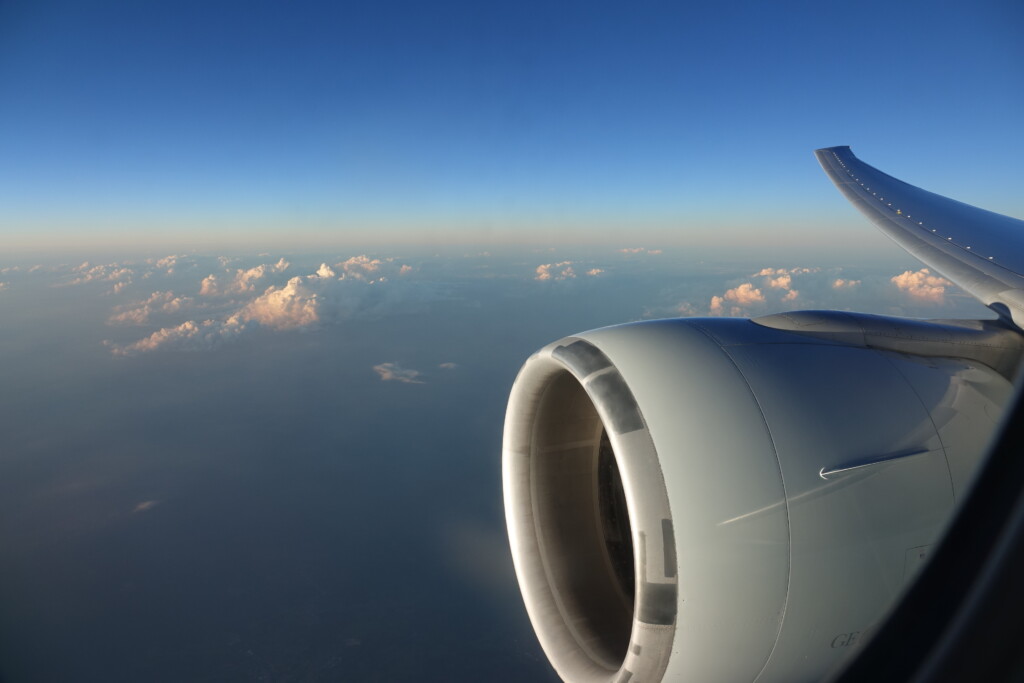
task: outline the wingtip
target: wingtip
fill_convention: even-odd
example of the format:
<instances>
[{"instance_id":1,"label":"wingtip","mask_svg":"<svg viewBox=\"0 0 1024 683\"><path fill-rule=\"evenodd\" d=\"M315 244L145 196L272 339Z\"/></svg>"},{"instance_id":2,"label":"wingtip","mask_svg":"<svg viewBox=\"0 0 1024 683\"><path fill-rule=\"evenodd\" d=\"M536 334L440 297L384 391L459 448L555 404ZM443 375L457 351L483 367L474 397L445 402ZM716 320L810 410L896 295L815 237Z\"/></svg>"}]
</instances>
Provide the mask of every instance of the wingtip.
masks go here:
<instances>
[{"instance_id":1,"label":"wingtip","mask_svg":"<svg viewBox=\"0 0 1024 683\"><path fill-rule=\"evenodd\" d=\"M841 151L852 151L849 145L843 145L839 146L835 146L817 149L814 153L823 153Z\"/></svg>"}]
</instances>

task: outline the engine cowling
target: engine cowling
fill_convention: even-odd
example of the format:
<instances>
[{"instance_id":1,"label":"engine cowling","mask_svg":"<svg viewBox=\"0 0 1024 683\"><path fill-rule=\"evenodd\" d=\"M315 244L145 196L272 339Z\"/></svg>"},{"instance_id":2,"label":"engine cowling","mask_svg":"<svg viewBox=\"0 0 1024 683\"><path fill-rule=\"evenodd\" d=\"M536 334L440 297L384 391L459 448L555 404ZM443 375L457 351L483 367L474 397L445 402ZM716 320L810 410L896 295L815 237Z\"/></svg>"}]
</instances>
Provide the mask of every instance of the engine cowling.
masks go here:
<instances>
[{"instance_id":1,"label":"engine cowling","mask_svg":"<svg viewBox=\"0 0 1024 683\"><path fill-rule=\"evenodd\" d=\"M782 328L785 324L734 319L679 319L630 324L586 332L548 345L527 360L513 386L506 418L502 459L506 518L517 575L532 624L552 665L565 681L809 681L821 679L877 623L926 558L967 486L1012 390L1006 367L996 370L974 358L954 358L978 330L951 333L938 324L919 355L908 353L915 340L904 338L891 351L865 341L868 336L816 327L817 335ZM1005 357L1019 358L1019 336L988 333L1005 341ZM886 319L864 316L877 327ZM991 353L993 344L976 343Z\"/></svg>"}]
</instances>

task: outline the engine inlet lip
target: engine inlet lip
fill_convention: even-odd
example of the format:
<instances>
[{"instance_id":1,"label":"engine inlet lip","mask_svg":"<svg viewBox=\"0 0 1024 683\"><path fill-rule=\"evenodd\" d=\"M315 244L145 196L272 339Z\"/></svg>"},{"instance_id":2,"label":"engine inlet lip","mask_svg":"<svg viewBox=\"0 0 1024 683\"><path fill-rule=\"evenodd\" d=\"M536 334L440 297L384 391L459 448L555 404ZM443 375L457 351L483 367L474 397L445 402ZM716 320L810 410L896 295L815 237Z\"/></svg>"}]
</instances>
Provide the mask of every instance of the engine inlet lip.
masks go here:
<instances>
[{"instance_id":1,"label":"engine inlet lip","mask_svg":"<svg viewBox=\"0 0 1024 683\"><path fill-rule=\"evenodd\" d=\"M657 681L665 671L674 637L678 594L675 545L666 489L655 449L643 417L625 380L604 353L584 339L568 338L544 348L526 362L513 387L506 418L503 457L503 475L507 523L516 571L528 612L542 646L556 670L567 681L615 681L626 673ZM551 575L560 570L545 556L542 506L535 500L537 431L546 394L556 382L565 382L568 375L581 391L610 439L626 500L634 562L634 601L628 625L629 639L595 654L595 647L582 640L571 622L582 617L563 604L558 592L567 579Z\"/></svg>"}]
</instances>

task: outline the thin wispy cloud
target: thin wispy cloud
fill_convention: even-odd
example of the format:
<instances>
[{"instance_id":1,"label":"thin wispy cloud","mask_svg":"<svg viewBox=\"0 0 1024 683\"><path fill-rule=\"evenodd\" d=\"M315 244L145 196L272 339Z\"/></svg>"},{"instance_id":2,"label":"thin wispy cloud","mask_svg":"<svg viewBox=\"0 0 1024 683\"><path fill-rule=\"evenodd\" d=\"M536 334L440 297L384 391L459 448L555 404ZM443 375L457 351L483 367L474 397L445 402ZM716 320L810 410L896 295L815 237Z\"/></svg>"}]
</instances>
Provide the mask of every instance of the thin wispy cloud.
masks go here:
<instances>
[{"instance_id":1,"label":"thin wispy cloud","mask_svg":"<svg viewBox=\"0 0 1024 683\"><path fill-rule=\"evenodd\" d=\"M423 384L424 382L418 379L421 373L413 369L402 368L398 363L392 362L387 362L373 366L373 370L379 375L382 381L393 381L412 384Z\"/></svg>"}]
</instances>

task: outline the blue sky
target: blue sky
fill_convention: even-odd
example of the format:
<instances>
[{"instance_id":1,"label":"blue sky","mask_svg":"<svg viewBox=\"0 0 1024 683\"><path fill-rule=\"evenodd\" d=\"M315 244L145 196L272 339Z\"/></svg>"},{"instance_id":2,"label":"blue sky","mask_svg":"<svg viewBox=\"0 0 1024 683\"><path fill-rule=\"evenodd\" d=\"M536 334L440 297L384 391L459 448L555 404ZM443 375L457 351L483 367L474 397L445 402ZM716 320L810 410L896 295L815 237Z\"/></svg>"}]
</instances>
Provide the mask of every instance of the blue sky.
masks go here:
<instances>
[{"instance_id":1,"label":"blue sky","mask_svg":"<svg viewBox=\"0 0 1024 683\"><path fill-rule=\"evenodd\" d=\"M829 246L841 242L833 226L863 225L829 185L810 153L817 147L849 143L865 160L915 184L1005 213L1022 215L1019 112L1024 108L1024 48L1018 38L1024 11L1016 2L905 3L759 2L691 6L687 3L483 3L53 2L44 0L0 5L0 241L15 250L115 245L200 246L258 244L282 246L378 242L616 242L625 231L663 243L727 245L785 238Z\"/></svg>"}]
</instances>

